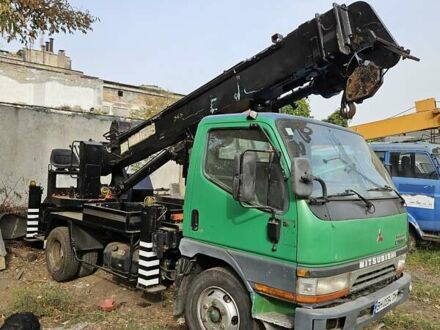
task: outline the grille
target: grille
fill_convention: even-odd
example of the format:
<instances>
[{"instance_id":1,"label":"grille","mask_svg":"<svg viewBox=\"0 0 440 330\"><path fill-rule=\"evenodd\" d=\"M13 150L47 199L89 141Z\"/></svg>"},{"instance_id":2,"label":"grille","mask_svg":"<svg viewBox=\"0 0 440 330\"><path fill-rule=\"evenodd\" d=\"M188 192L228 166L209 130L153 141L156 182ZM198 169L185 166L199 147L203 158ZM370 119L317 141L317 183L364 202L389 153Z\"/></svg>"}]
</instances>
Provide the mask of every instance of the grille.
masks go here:
<instances>
[{"instance_id":1,"label":"grille","mask_svg":"<svg viewBox=\"0 0 440 330\"><path fill-rule=\"evenodd\" d=\"M396 276L395 269L395 265L388 265L381 268L359 275L355 281L352 287L351 291L352 293L357 292L364 289L368 287L379 283L384 282L389 279Z\"/></svg>"}]
</instances>

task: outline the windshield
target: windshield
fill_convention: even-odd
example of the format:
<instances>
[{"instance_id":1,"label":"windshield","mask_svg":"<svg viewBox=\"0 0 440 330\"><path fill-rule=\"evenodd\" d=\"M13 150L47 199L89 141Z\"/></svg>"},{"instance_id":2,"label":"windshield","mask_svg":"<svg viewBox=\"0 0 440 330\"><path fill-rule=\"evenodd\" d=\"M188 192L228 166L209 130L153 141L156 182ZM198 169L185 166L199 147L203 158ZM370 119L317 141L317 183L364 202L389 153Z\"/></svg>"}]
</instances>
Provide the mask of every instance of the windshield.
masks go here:
<instances>
[{"instance_id":1,"label":"windshield","mask_svg":"<svg viewBox=\"0 0 440 330\"><path fill-rule=\"evenodd\" d=\"M362 137L354 133L317 123L313 123L301 120L289 119L284 119L278 121L277 126L291 158L298 157L306 157L311 161L313 175L319 177L324 180L327 186L329 196L343 194L349 189L355 190L366 198L384 198L395 197L391 192L379 188L387 186L393 186L390 177L380 161ZM322 197L322 190L319 184L314 182L312 197Z\"/></svg>"}]
</instances>

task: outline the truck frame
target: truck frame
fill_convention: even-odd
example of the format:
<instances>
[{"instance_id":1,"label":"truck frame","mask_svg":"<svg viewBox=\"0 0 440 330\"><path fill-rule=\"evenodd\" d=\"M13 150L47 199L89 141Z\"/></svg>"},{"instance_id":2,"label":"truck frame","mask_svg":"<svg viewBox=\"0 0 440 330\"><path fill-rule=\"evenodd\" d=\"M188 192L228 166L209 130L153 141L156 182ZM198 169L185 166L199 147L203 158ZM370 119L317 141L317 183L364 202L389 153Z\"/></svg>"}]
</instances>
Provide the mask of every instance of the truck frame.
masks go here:
<instances>
[{"instance_id":1,"label":"truck frame","mask_svg":"<svg viewBox=\"0 0 440 330\"><path fill-rule=\"evenodd\" d=\"M311 329L350 329L364 325L408 298L411 277L404 273L407 231L405 210L397 196L379 191L370 194L364 177L360 176L361 157L367 152L365 141L359 135L338 127L316 121L277 113L284 106L315 93L327 98L342 92L341 114L349 118L355 114L355 104L373 95L381 85L384 72L398 63L401 57L414 58L396 43L372 8L366 2L356 2L348 6L335 4L333 9L301 25L286 36L275 34L270 47L231 68L152 118L132 127L115 121L103 141L74 141L70 149L53 149L49 166L46 198L42 199L43 188L34 182L30 184L26 240L45 242L47 267L52 277L58 282L92 274L98 267L148 292L158 292L173 284L175 288L174 316L184 316L190 329L256 329L260 326L270 329L284 328ZM184 199L139 189L137 185L150 174L170 160L183 165L186 187ZM364 189L369 198L358 192L334 193L345 180L333 183L328 173L332 167ZM368 162L367 167L372 177L385 184L382 165ZM72 177L77 181L74 187L60 186L59 177ZM145 163L130 175L127 167L141 161ZM356 241L342 239L354 231L361 233ZM111 184L101 184L101 177L111 175Z\"/></svg>"}]
</instances>

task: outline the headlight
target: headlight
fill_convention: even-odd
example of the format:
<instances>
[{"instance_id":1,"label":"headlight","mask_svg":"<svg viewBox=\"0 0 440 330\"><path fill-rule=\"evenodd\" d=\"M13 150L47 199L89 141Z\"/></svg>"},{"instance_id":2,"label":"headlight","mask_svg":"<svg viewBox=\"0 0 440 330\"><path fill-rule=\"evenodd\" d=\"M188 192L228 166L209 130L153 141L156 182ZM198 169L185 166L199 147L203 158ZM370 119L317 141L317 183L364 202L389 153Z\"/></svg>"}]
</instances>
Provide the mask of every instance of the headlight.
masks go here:
<instances>
[{"instance_id":1,"label":"headlight","mask_svg":"<svg viewBox=\"0 0 440 330\"><path fill-rule=\"evenodd\" d=\"M345 273L339 275L321 278L305 278L299 277L297 278L296 293L296 301L300 303L316 303L329 301L348 295L349 291L350 275L349 273Z\"/></svg>"},{"instance_id":2,"label":"headlight","mask_svg":"<svg viewBox=\"0 0 440 330\"><path fill-rule=\"evenodd\" d=\"M398 258L396 270L397 273L400 273L404 271L406 262L406 254L404 254L398 257Z\"/></svg>"}]
</instances>

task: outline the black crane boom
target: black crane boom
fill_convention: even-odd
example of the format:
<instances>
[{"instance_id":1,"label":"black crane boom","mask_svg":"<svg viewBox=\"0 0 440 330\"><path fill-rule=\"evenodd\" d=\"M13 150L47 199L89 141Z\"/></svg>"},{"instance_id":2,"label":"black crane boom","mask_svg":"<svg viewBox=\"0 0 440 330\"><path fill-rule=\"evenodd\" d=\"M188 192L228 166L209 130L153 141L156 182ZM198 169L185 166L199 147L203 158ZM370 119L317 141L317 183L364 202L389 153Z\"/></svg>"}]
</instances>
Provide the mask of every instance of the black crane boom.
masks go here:
<instances>
[{"instance_id":1,"label":"black crane boom","mask_svg":"<svg viewBox=\"0 0 440 330\"><path fill-rule=\"evenodd\" d=\"M155 116L124 132L109 132L110 145L102 156L101 175L113 174L117 179L115 185L119 187L119 191L125 191L171 159L182 162L182 148L187 144L183 142L191 139L201 119L212 114L238 113L251 109L257 111L278 111L281 107L313 94L328 98L342 92L341 114L349 119L356 113L354 103L359 103L375 94L381 85L384 72L398 63L401 57L419 60L397 44L371 6L365 2L359 1L348 6L334 4L333 9L306 22L284 37L279 34L272 35L272 45L249 59L239 63L165 109ZM147 158L151 159L136 173L127 178L124 168Z\"/></svg>"}]
</instances>

